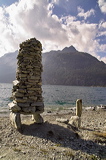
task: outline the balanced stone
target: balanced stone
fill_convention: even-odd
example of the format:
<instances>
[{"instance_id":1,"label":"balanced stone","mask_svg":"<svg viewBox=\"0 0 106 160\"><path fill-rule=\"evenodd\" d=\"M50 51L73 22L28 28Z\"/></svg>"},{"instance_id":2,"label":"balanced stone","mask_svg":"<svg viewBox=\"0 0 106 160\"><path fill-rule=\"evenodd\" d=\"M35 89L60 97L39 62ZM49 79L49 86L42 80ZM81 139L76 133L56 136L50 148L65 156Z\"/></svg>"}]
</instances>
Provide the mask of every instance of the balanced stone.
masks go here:
<instances>
[{"instance_id":1,"label":"balanced stone","mask_svg":"<svg viewBox=\"0 0 106 160\"><path fill-rule=\"evenodd\" d=\"M12 92L13 102L9 104L10 110L12 112L10 115L13 113L16 113L11 117L17 116L16 112L17 113L19 118L19 113L22 114L31 114L33 115L33 119L35 119L36 123L38 120L38 123L43 122L43 121L40 115L37 115L44 111L44 106L42 94L42 82L41 78L42 66L42 46L40 42L34 38L30 38L32 39L26 40L27 41L21 43L20 46L19 52L17 57L18 61L17 64L16 79L17 80L13 81L13 87ZM15 120L18 118L14 118ZM17 124L16 122L15 125Z\"/></svg>"}]
</instances>

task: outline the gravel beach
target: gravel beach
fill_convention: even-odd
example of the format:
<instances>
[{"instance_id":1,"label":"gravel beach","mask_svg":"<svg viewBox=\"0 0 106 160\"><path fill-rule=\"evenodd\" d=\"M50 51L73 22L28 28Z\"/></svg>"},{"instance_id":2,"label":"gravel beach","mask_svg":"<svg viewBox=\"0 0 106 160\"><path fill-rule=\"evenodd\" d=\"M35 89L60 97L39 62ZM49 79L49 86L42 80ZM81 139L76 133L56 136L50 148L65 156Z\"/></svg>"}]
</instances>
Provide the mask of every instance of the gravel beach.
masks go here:
<instances>
[{"instance_id":1,"label":"gravel beach","mask_svg":"<svg viewBox=\"0 0 106 160\"><path fill-rule=\"evenodd\" d=\"M75 114L75 109L61 110L57 111L53 111L49 110L44 112L42 115L44 122L43 124L37 124L32 121L30 115L27 116L23 115L21 116L22 124L22 129L20 132L15 129L10 123L9 117L9 113L6 113L0 112L0 160L22 160L20 159L27 160L106 160L106 109L86 109L88 108L84 109L83 110L81 118L81 128L79 129L67 123L63 122L64 123L58 122L56 120L57 118L66 119L70 119L72 115L73 117Z\"/></svg>"}]
</instances>

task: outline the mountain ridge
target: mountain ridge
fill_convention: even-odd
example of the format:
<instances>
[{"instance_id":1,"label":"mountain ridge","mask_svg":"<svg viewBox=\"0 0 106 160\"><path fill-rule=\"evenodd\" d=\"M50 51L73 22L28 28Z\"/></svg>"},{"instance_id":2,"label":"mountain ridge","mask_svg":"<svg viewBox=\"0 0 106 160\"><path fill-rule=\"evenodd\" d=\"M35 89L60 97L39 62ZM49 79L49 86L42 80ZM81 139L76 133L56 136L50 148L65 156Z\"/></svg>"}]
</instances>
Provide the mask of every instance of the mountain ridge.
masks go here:
<instances>
[{"instance_id":1,"label":"mountain ridge","mask_svg":"<svg viewBox=\"0 0 106 160\"><path fill-rule=\"evenodd\" d=\"M106 73L106 64L102 62L101 62L94 57L87 53L81 52L75 51L77 52L66 52L68 53L61 51L52 51L52 54L46 53L44 58L43 56L43 59L45 59L44 69L43 76L43 83L46 84L52 84L57 85L55 84L62 85L71 85L88 86L106 86L106 77L105 79Z\"/></svg>"},{"instance_id":2,"label":"mountain ridge","mask_svg":"<svg viewBox=\"0 0 106 160\"><path fill-rule=\"evenodd\" d=\"M64 52L66 53L67 52L76 52L77 51L74 46L70 45L72 46L66 47L61 51Z\"/></svg>"},{"instance_id":3,"label":"mountain ridge","mask_svg":"<svg viewBox=\"0 0 106 160\"><path fill-rule=\"evenodd\" d=\"M105 63L101 61L101 63L99 60L87 53L77 51L73 46L69 46L71 47L66 47L62 50L54 51L47 52L42 54L42 58L43 68L42 78L43 84L57 85L61 85L88 86L106 86L106 65ZM0 58L0 82L3 83L8 83L12 82L15 78L16 71L17 65L16 66L17 62L16 56L17 58L18 51L13 52L15 53L11 53L7 54Z\"/></svg>"}]
</instances>

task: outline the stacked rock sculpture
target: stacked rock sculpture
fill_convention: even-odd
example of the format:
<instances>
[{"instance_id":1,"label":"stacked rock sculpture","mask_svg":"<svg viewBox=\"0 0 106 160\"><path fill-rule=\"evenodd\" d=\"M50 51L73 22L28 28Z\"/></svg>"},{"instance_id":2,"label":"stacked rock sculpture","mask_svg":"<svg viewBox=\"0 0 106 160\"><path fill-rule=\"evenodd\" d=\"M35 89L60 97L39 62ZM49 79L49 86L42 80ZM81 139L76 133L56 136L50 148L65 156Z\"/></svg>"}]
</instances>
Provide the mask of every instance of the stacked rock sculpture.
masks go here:
<instances>
[{"instance_id":1,"label":"stacked rock sculpture","mask_svg":"<svg viewBox=\"0 0 106 160\"><path fill-rule=\"evenodd\" d=\"M42 95L42 81L41 77L42 67L42 55L41 57L42 51L42 46L40 42L34 38L32 38L20 44L20 46L19 53L17 57L18 60L17 65L18 65L16 73L16 79L17 80L13 81L13 87L12 94L13 100L10 104L9 102L9 107L11 112L10 114L10 118L12 122L15 126L16 128L20 128L21 127L21 123L20 114L31 114L33 115L33 119L38 123L42 123L43 121L43 119L40 114L41 113L44 111L44 105Z\"/></svg>"}]
</instances>

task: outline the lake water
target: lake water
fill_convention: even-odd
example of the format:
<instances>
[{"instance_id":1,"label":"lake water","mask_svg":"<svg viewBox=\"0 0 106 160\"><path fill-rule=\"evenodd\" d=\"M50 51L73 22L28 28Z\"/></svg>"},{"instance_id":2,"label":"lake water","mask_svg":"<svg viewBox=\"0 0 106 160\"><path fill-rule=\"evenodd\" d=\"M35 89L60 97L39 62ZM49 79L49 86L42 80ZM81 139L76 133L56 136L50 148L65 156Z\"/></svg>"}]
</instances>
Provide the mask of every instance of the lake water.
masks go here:
<instances>
[{"instance_id":1,"label":"lake water","mask_svg":"<svg viewBox=\"0 0 106 160\"><path fill-rule=\"evenodd\" d=\"M106 87L90 87L74 86L70 86L52 85L44 85L42 86L43 92L43 94L45 107L59 106L70 107L75 107L76 100L78 99L82 99L83 105L83 106L87 107L89 106L106 105ZM12 87L13 87L12 84L5 83L0 83L0 108L3 107L8 107L8 102L9 104L10 100L9 98L11 97Z\"/></svg>"}]
</instances>

